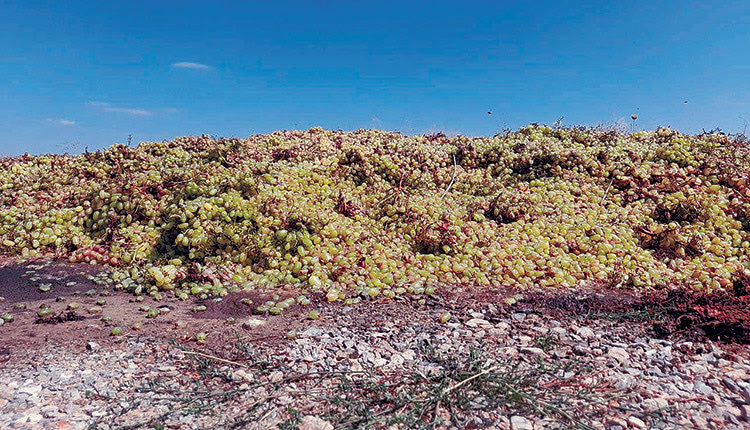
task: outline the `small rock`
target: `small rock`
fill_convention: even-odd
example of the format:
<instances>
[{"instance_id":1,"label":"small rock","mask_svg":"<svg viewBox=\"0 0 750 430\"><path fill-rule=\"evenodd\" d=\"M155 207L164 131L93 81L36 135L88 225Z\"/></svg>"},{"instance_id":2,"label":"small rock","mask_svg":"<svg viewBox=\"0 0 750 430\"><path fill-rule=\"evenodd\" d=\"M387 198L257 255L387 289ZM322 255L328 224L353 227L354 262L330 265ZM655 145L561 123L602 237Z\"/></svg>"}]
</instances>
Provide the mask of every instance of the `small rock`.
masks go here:
<instances>
[{"instance_id":1,"label":"small rock","mask_svg":"<svg viewBox=\"0 0 750 430\"><path fill-rule=\"evenodd\" d=\"M91 341L86 343L86 349L90 351L94 351L95 352L100 350L102 348L101 347L98 343Z\"/></svg>"},{"instance_id":2,"label":"small rock","mask_svg":"<svg viewBox=\"0 0 750 430\"><path fill-rule=\"evenodd\" d=\"M747 422L750 422L750 405L741 405L739 406L741 413L741 418Z\"/></svg>"},{"instance_id":3,"label":"small rock","mask_svg":"<svg viewBox=\"0 0 750 430\"><path fill-rule=\"evenodd\" d=\"M709 396L713 394L713 390L707 385L701 381L697 381L694 385L694 391L695 391L701 394Z\"/></svg>"},{"instance_id":4,"label":"small rock","mask_svg":"<svg viewBox=\"0 0 750 430\"><path fill-rule=\"evenodd\" d=\"M326 421L318 417L308 415L303 418L298 426L298 430L332 430L334 429L333 425Z\"/></svg>"},{"instance_id":5,"label":"small rock","mask_svg":"<svg viewBox=\"0 0 750 430\"><path fill-rule=\"evenodd\" d=\"M553 327L550 331L550 333L561 337L567 335L567 330L561 327Z\"/></svg>"},{"instance_id":6,"label":"small rock","mask_svg":"<svg viewBox=\"0 0 750 430\"><path fill-rule=\"evenodd\" d=\"M43 416L40 414L36 413L32 413L27 415L27 422L32 423L37 423L43 419Z\"/></svg>"},{"instance_id":7,"label":"small rock","mask_svg":"<svg viewBox=\"0 0 750 430\"><path fill-rule=\"evenodd\" d=\"M252 329L260 327L266 324L265 320L254 318L250 318L242 324L243 327L247 329Z\"/></svg>"},{"instance_id":8,"label":"small rock","mask_svg":"<svg viewBox=\"0 0 750 430\"><path fill-rule=\"evenodd\" d=\"M694 363L692 364L687 366L686 368L688 372L689 373L698 376L704 375L708 373L708 370L705 365L698 363Z\"/></svg>"},{"instance_id":9,"label":"small rock","mask_svg":"<svg viewBox=\"0 0 750 430\"><path fill-rule=\"evenodd\" d=\"M651 412L651 411L664 410L668 408L669 404L667 400L662 398L653 398L649 399L646 399L641 402L641 405L644 410Z\"/></svg>"},{"instance_id":10,"label":"small rock","mask_svg":"<svg viewBox=\"0 0 750 430\"><path fill-rule=\"evenodd\" d=\"M232 379L237 382L254 382L254 377L252 373L248 374L245 370L241 369L238 369L238 370L232 373Z\"/></svg>"},{"instance_id":11,"label":"small rock","mask_svg":"<svg viewBox=\"0 0 750 430\"><path fill-rule=\"evenodd\" d=\"M322 329L315 327L309 327L301 333L302 335L310 337L318 337L324 334L324 332Z\"/></svg>"},{"instance_id":12,"label":"small rock","mask_svg":"<svg viewBox=\"0 0 750 430\"><path fill-rule=\"evenodd\" d=\"M533 347L522 347L519 352L529 355L545 355L545 353L541 348Z\"/></svg>"},{"instance_id":13,"label":"small rock","mask_svg":"<svg viewBox=\"0 0 750 430\"><path fill-rule=\"evenodd\" d=\"M473 318L465 322L465 325L475 328L476 327L482 326L486 327L491 326L490 322L483 319L477 318Z\"/></svg>"},{"instance_id":14,"label":"small rock","mask_svg":"<svg viewBox=\"0 0 750 430\"><path fill-rule=\"evenodd\" d=\"M495 329L498 330L503 331L507 331L510 327L510 325L508 323L504 322L497 322L499 323L495 324Z\"/></svg>"},{"instance_id":15,"label":"small rock","mask_svg":"<svg viewBox=\"0 0 750 430\"><path fill-rule=\"evenodd\" d=\"M750 378L747 373L743 369L739 368L735 369L725 372L724 375L734 380L735 381L746 381Z\"/></svg>"},{"instance_id":16,"label":"small rock","mask_svg":"<svg viewBox=\"0 0 750 430\"><path fill-rule=\"evenodd\" d=\"M534 426L532 422L526 418L521 416L512 416L510 420L511 424L511 430L533 430Z\"/></svg>"},{"instance_id":17,"label":"small rock","mask_svg":"<svg viewBox=\"0 0 750 430\"><path fill-rule=\"evenodd\" d=\"M41 412L44 418L52 418L60 414L57 406L52 405L48 405L41 408Z\"/></svg>"},{"instance_id":18,"label":"small rock","mask_svg":"<svg viewBox=\"0 0 750 430\"><path fill-rule=\"evenodd\" d=\"M526 318L526 314L524 313L515 313L510 317L515 321L521 322L524 321Z\"/></svg>"},{"instance_id":19,"label":"small rock","mask_svg":"<svg viewBox=\"0 0 750 430\"><path fill-rule=\"evenodd\" d=\"M590 339L595 337L595 333L594 332L591 328L587 327L579 327L577 331L577 335L584 339Z\"/></svg>"},{"instance_id":20,"label":"small rock","mask_svg":"<svg viewBox=\"0 0 750 430\"><path fill-rule=\"evenodd\" d=\"M27 394L32 395L38 394L42 390L42 386L40 385L25 385L19 388L18 387L18 392Z\"/></svg>"},{"instance_id":21,"label":"small rock","mask_svg":"<svg viewBox=\"0 0 750 430\"><path fill-rule=\"evenodd\" d=\"M282 371L274 371L270 376L270 380L272 383L276 383L280 382L283 378L284 375Z\"/></svg>"},{"instance_id":22,"label":"small rock","mask_svg":"<svg viewBox=\"0 0 750 430\"><path fill-rule=\"evenodd\" d=\"M517 337L518 343L520 345L529 345L532 343L533 339L532 337L524 335L521 335Z\"/></svg>"},{"instance_id":23,"label":"small rock","mask_svg":"<svg viewBox=\"0 0 750 430\"><path fill-rule=\"evenodd\" d=\"M409 349L404 351L400 354L404 357L405 360L410 361L414 360L416 356L416 354L414 350Z\"/></svg>"},{"instance_id":24,"label":"small rock","mask_svg":"<svg viewBox=\"0 0 750 430\"><path fill-rule=\"evenodd\" d=\"M103 313L103 308L99 306L94 306L88 309L88 313L94 315Z\"/></svg>"},{"instance_id":25,"label":"small rock","mask_svg":"<svg viewBox=\"0 0 750 430\"><path fill-rule=\"evenodd\" d=\"M628 418L628 423L633 426L637 428L645 428L646 424L641 419L634 416L632 416Z\"/></svg>"},{"instance_id":26,"label":"small rock","mask_svg":"<svg viewBox=\"0 0 750 430\"><path fill-rule=\"evenodd\" d=\"M389 364L392 367L396 367L400 366L404 364L405 360L402 354L396 353L391 356L391 360Z\"/></svg>"},{"instance_id":27,"label":"small rock","mask_svg":"<svg viewBox=\"0 0 750 430\"><path fill-rule=\"evenodd\" d=\"M605 422L605 427L609 430L622 429L626 429L628 426L627 422L623 419L618 417L615 417L608 419L606 423Z\"/></svg>"},{"instance_id":28,"label":"small rock","mask_svg":"<svg viewBox=\"0 0 750 430\"><path fill-rule=\"evenodd\" d=\"M607 353L608 356L616 360L621 364L627 364L630 360L629 355L625 349L618 347L610 347Z\"/></svg>"},{"instance_id":29,"label":"small rock","mask_svg":"<svg viewBox=\"0 0 750 430\"><path fill-rule=\"evenodd\" d=\"M614 387L619 390L630 389L635 386L637 382L635 378L630 375L624 374L616 375L611 376L608 378L611 383L613 383Z\"/></svg>"}]
</instances>

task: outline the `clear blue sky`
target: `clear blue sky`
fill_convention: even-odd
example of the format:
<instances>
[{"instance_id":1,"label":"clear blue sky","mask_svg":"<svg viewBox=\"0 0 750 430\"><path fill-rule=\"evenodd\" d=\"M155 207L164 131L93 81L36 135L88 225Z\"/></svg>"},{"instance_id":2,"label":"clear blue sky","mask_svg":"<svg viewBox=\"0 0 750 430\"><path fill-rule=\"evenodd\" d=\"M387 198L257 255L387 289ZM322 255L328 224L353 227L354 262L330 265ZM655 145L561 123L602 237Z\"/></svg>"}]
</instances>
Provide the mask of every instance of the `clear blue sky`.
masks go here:
<instances>
[{"instance_id":1,"label":"clear blue sky","mask_svg":"<svg viewBox=\"0 0 750 430\"><path fill-rule=\"evenodd\" d=\"M255 2L125 1L60 1L0 0L0 154L90 151L125 141L131 133L135 142L199 134L241 136L280 129L305 129L316 125L332 129L378 128L411 134L440 131L451 134L492 135L505 127L515 128L533 122L551 124L562 116L565 125L628 124L632 113L638 113L638 129L667 125L689 133L715 127L734 132L742 131L750 117L750 1L622 1L618 2L510 1L475 2L469 1L259 1Z\"/></svg>"}]
</instances>

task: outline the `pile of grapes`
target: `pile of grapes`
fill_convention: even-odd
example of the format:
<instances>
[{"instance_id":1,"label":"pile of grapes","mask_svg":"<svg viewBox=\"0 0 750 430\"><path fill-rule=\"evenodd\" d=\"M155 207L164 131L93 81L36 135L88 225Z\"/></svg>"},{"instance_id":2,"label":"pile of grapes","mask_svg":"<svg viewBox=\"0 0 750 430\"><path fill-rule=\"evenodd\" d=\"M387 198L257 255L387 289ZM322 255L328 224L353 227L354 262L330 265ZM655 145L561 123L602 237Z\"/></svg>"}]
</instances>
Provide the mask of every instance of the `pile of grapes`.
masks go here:
<instances>
[{"instance_id":1,"label":"pile of grapes","mask_svg":"<svg viewBox=\"0 0 750 430\"><path fill-rule=\"evenodd\" d=\"M557 129L534 125L491 138L448 138L441 134L409 137L384 131L284 131L241 139L190 137L132 147L117 145L96 153L15 157L0 159L0 254L27 256L51 255L75 261L112 265L112 281L137 294L217 297L235 289L280 286L305 292L323 292L330 301L405 294L430 294L445 284L482 287L557 288L601 285L616 288L682 287L707 290L729 289L738 278L750 272L750 146L744 140L717 134L687 136L666 128L628 135L600 129Z\"/></svg>"}]
</instances>

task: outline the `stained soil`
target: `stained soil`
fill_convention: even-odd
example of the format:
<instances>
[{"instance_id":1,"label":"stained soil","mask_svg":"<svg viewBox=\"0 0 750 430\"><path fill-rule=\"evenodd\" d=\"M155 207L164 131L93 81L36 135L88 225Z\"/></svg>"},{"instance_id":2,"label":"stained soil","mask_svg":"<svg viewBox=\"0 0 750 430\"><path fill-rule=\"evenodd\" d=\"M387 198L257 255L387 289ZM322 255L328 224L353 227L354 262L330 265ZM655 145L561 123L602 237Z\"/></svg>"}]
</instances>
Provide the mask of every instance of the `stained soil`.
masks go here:
<instances>
[{"instance_id":1,"label":"stained soil","mask_svg":"<svg viewBox=\"0 0 750 430\"><path fill-rule=\"evenodd\" d=\"M104 269L100 266L41 260L16 261L0 261L0 312L13 314L13 320L0 326L4 345L0 353L0 363L16 352L32 349L42 343L53 342L61 345L92 341L102 344L120 343L126 339L149 337L186 343L195 342L198 332L209 333L202 345L211 350L226 350L239 333L252 342L270 345L281 342L294 333L324 322L310 320L307 315L311 309L318 309L323 316L350 312L354 308L340 303L328 303L322 295L307 295L313 302L310 307L293 306L278 316L260 316L266 324L250 329L243 323L254 318L253 309L276 295L279 300L296 296L295 292L283 289L233 293L219 300L178 299L168 298L157 302L149 297L140 302L133 295L96 282L96 278ZM519 292L511 289L477 290L466 288L445 288L434 296L402 297L391 299L365 300L355 305L363 327L380 326L386 317L409 314L417 309L448 311L459 320L469 320L471 311L484 311L489 321L519 312L554 315L563 321L567 317L647 322L652 325L653 337L703 340L708 339L741 346L750 342L750 287L741 280L732 291L708 294L679 290L638 294L626 291L601 289L587 291L527 292L513 304L506 300ZM163 312L157 318L146 318L145 307L161 308ZM41 319L37 311L48 306L52 312ZM113 327L122 327L123 335L111 336ZM205 305L205 311L195 311L196 305ZM49 292L41 291L39 286L49 286ZM71 310L72 301L80 305Z\"/></svg>"},{"instance_id":2,"label":"stained soil","mask_svg":"<svg viewBox=\"0 0 750 430\"><path fill-rule=\"evenodd\" d=\"M96 282L96 277L105 270L102 266L35 260L16 262L7 259L0 262L0 314L12 314L13 320L0 325L4 348L0 353L0 362L14 353L24 352L45 343L68 345L92 341L102 345L117 343L134 338L153 338L183 342L196 342L196 335L201 332L208 333L204 346L213 349L220 348L234 338L234 332L245 330L242 323L253 317L252 312L255 307L279 294L281 300L293 295L283 290L241 292L224 297L221 301L192 299L181 301L175 298L168 298L157 301L145 296L140 302L132 293L116 290L105 284ZM293 306L283 314L272 318L273 323L253 328L251 341L270 343L284 339L288 332L302 321L309 309ZM146 307L160 309L161 313L155 318L147 318ZM37 312L46 306L51 312L41 318ZM122 327L122 335L112 336L113 327ZM196 311L197 305L205 305L206 311ZM40 291L40 286L50 287L48 292ZM252 305L245 303L246 299L252 300Z\"/></svg>"},{"instance_id":3,"label":"stained soil","mask_svg":"<svg viewBox=\"0 0 750 430\"><path fill-rule=\"evenodd\" d=\"M739 288L729 292L723 291L708 293L684 290L679 289L651 292L640 296L629 292L606 290L577 293L548 294L538 293L527 294L518 306L528 312L540 312L549 314L586 316L592 318L628 319L647 320L652 323L654 336L660 338L671 338L678 337L702 341L706 339L735 344L750 344L750 295L738 294Z\"/></svg>"}]
</instances>

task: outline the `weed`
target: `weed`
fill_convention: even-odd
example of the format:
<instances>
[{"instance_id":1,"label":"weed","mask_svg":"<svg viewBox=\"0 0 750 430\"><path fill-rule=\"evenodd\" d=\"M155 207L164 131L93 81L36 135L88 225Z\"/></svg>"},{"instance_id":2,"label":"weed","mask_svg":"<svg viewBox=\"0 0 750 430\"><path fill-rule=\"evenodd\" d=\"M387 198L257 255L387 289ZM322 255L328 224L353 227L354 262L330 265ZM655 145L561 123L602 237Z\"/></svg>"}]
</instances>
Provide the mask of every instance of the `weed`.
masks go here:
<instances>
[{"instance_id":1,"label":"weed","mask_svg":"<svg viewBox=\"0 0 750 430\"><path fill-rule=\"evenodd\" d=\"M343 428L349 429L387 426L399 424L407 428L431 428L446 421L460 428L468 426L469 416L481 411L490 417L499 412L506 414L536 414L555 417L564 425L581 428L590 428L582 420L588 416L583 412L595 393L592 387L581 384L581 375L591 369L577 369L573 363L566 366L550 365L540 358L531 364L516 360L494 360L487 358L481 349L471 349L467 357L439 354L431 344L425 343L421 348L428 372L418 370L404 375L387 375L377 378L373 375L355 380L342 378L334 393L326 398L332 410L325 418Z\"/></svg>"},{"instance_id":2,"label":"weed","mask_svg":"<svg viewBox=\"0 0 750 430\"><path fill-rule=\"evenodd\" d=\"M554 347L557 342L555 336L550 335L539 337L536 341L537 346L543 350L548 351L554 348Z\"/></svg>"}]
</instances>

